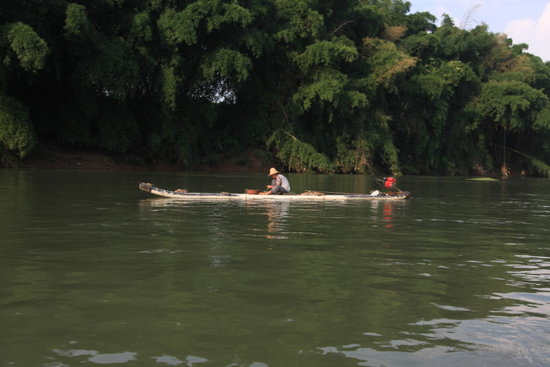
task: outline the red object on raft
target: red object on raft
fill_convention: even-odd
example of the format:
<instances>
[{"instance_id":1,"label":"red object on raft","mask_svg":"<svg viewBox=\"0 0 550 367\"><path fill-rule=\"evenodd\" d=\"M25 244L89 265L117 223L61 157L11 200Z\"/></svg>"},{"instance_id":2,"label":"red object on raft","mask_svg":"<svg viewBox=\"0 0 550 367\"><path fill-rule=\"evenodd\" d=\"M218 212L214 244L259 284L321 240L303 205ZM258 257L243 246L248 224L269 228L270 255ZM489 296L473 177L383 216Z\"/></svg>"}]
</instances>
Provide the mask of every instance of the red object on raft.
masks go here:
<instances>
[{"instance_id":1,"label":"red object on raft","mask_svg":"<svg viewBox=\"0 0 550 367\"><path fill-rule=\"evenodd\" d=\"M388 189L393 189L394 184L396 183L396 179L395 179L392 177L387 177L386 179L385 177L384 187Z\"/></svg>"}]
</instances>

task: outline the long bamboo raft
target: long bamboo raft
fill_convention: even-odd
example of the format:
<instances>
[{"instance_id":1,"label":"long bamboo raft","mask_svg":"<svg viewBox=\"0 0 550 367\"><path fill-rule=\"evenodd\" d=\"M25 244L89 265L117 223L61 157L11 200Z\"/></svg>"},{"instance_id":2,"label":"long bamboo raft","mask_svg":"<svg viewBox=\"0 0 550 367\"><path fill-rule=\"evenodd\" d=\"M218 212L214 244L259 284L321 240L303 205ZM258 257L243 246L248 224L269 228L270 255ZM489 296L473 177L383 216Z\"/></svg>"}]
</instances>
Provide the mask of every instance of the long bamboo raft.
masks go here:
<instances>
[{"instance_id":1,"label":"long bamboo raft","mask_svg":"<svg viewBox=\"0 0 550 367\"><path fill-rule=\"evenodd\" d=\"M315 191L307 191L301 194L266 195L222 192L218 193L205 193L189 192L182 190L173 191L159 188L152 185L151 183L139 182L136 186L141 190L159 196L169 198L185 200L258 200L262 201L277 200L300 201L344 201L367 200L402 200L407 199L412 195L407 191L400 191L384 193L376 191L371 194L357 194L335 193L330 193Z\"/></svg>"}]
</instances>

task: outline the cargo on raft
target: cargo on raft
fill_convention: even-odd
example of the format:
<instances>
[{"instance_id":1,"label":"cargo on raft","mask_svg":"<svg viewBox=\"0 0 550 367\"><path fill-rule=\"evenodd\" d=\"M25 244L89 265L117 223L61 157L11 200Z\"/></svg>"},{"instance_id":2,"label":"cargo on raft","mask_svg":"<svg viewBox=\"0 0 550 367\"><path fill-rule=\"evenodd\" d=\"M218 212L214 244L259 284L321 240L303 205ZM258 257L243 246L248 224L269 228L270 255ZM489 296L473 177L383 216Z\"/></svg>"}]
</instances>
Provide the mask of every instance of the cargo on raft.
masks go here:
<instances>
[{"instance_id":1,"label":"cargo on raft","mask_svg":"<svg viewBox=\"0 0 550 367\"><path fill-rule=\"evenodd\" d=\"M394 190L384 193L377 190L369 194L341 193L335 193L319 191L312 191L308 190L301 194L290 193L275 195L266 195L258 190L245 190L245 193L231 193L227 192L213 193L207 193L189 192L179 189L174 191L159 188L154 186L150 183L140 182L136 185L140 190L162 197L185 200L258 200L265 201L274 200L305 201L342 201L365 200L402 200L410 198L411 194L407 191Z\"/></svg>"}]
</instances>

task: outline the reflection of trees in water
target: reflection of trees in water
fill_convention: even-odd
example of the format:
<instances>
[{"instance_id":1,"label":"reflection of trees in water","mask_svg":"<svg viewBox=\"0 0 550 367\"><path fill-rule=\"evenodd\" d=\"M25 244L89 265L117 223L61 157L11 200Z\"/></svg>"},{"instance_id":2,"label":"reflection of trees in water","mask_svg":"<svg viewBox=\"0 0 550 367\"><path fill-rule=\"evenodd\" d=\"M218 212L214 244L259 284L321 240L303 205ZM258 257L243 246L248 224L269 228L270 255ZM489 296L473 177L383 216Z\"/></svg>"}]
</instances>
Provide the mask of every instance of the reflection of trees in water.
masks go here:
<instances>
[{"instance_id":1,"label":"reflection of trees in water","mask_svg":"<svg viewBox=\"0 0 550 367\"><path fill-rule=\"evenodd\" d=\"M268 233L267 238L274 239L287 239L288 237L284 235L284 231L289 213L290 201L281 201L279 202L271 202L267 203L268 225L267 229Z\"/></svg>"}]
</instances>

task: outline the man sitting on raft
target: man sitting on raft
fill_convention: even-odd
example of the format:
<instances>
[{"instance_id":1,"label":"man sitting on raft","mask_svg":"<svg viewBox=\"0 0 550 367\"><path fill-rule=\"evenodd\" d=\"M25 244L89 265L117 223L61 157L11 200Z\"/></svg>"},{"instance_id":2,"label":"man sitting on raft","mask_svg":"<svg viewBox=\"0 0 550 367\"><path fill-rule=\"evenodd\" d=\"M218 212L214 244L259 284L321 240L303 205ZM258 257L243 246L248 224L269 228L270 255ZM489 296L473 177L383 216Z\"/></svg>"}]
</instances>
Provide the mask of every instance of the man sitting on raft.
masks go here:
<instances>
[{"instance_id":1,"label":"man sitting on raft","mask_svg":"<svg viewBox=\"0 0 550 367\"><path fill-rule=\"evenodd\" d=\"M272 177L271 185L267 185L267 189L270 191L264 194L268 195L282 193L290 193L290 187L288 179L277 171L275 168L271 168L268 176Z\"/></svg>"}]
</instances>

